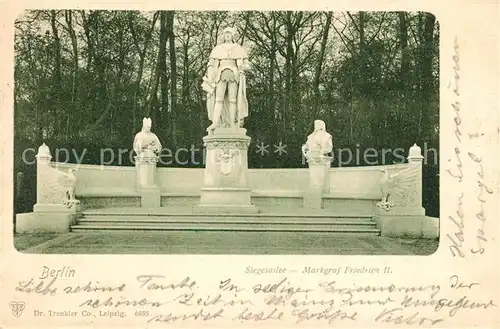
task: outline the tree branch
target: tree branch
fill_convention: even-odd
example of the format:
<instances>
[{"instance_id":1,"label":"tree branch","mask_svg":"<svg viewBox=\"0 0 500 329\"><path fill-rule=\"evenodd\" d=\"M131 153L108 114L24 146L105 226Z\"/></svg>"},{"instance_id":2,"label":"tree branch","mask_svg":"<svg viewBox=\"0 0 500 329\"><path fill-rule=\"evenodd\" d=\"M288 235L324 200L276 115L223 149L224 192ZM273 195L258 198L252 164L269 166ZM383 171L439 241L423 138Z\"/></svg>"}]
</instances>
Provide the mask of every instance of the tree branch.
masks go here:
<instances>
[{"instance_id":1,"label":"tree branch","mask_svg":"<svg viewBox=\"0 0 500 329\"><path fill-rule=\"evenodd\" d=\"M378 27L377 31L369 41L368 44L372 44L370 43L377 37L379 32L380 32L383 22L384 23L386 12L384 12L382 16L381 21Z\"/></svg>"},{"instance_id":2,"label":"tree branch","mask_svg":"<svg viewBox=\"0 0 500 329\"><path fill-rule=\"evenodd\" d=\"M334 24L332 26L339 36L344 45L351 54L355 54L354 53L349 46L345 40L344 37L343 33L342 33L336 28Z\"/></svg>"},{"instance_id":3,"label":"tree branch","mask_svg":"<svg viewBox=\"0 0 500 329\"><path fill-rule=\"evenodd\" d=\"M349 16L353 23L357 31L360 32L360 30L357 24L356 23L355 19L353 17L348 10L347 12L346 12L348 16Z\"/></svg>"}]
</instances>

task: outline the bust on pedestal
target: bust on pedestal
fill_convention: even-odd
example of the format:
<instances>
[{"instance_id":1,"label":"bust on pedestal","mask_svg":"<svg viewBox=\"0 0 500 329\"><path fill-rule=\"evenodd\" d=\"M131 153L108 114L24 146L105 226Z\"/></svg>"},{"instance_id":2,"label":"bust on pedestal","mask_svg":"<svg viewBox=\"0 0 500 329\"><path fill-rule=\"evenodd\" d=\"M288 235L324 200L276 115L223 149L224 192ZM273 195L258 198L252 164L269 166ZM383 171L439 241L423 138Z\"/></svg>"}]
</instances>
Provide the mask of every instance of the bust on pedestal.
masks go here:
<instances>
[{"instance_id":1,"label":"bust on pedestal","mask_svg":"<svg viewBox=\"0 0 500 329\"><path fill-rule=\"evenodd\" d=\"M141 207L160 207L160 190L156 183L156 164L158 160L158 154L161 150L162 146L157 136L153 133L151 131L152 122L150 118L144 118L141 132L137 133L134 140L134 151L138 154L134 157L136 169L136 188L141 196Z\"/></svg>"},{"instance_id":2,"label":"bust on pedestal","mask_svg":"<svg viewBox=\"0 0 500 329\"><path fill-rule=\"evenodd\" d=\"M304 195L303 202L303 207L308 208L318 209L322 208L322 194L329 192L329 170L332 158L328 154L333 150L332 136L327 132L325 123L321 120L314 120L314 132L309 135L306 143L302 147L302 151L309 165L309 185L307 190Z\"/></svg>"},{"instance_id":3,"label":"bust on pedestal","mask_svg":"<svg viewBox=\"0 0 500 329\"><path fill-rule=\"evenodd\" d=\"M247 153L251 138L246 135L246 129L242 128L244 118L248 117L248 104L246 96L246 83L244 71L249 69L248 58L245 48L234 42L234 29L227 27L224 31L224 43L217 45L212 51L208 63L206 75L203 79L202 87L207 94L207 108L208 116L212 123L207 129L208 135L203 138L206 149L206 164L200 202L195 211L201 213L257 213L259 209L250 203L251 192L248 186L247 174L248 168Z\"/></svg>"}]
</instances>

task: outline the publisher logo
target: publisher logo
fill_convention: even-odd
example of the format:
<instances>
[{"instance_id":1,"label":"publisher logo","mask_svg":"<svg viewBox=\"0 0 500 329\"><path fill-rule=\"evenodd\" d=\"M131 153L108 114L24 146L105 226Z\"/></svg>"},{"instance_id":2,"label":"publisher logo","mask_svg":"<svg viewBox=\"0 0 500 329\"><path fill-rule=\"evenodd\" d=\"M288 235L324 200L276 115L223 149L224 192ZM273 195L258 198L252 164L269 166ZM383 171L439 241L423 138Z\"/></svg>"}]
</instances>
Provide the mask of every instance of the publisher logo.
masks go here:
<instances>
[{"instance_id":1,"label":"publisher logo","mask_svg":"<svg viewBox=\"0 0 500 329\"><path fill-rule=\"evenodd\" d=\"M14 316L17 318L19 318L22 314L26 306L26 303L22 301L11 301L9 304L10 307Z\"/></svg>"}]
</instances>

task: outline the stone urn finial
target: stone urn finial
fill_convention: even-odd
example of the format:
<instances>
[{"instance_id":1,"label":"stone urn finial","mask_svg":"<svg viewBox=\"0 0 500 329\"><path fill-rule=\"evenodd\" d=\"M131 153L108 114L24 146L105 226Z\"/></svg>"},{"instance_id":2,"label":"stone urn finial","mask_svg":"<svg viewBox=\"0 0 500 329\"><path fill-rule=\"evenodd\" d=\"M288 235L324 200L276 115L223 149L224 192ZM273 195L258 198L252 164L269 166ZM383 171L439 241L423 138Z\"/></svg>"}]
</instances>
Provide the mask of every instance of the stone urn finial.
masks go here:
<instances>
[{"instance_id":1,"label":"stone urn finial","mask_svg":"<svg viewBox=\"0 0 500 329\"><path fill-rule=\"evenodd\" d=\"M409 162L420 162L422 161L424 157L422 156L421 149L415 142L412 147L409 150L409 154L407 160L408 158Z\"/></svg>"},{"instance_id":2,"label":"stone urn finial","mask_svg":"<svg viewBox=\"0 0 500 329\"><path fill-rule=\"evenodd\" d=\"M38 152L36 156L37 159L45 159L49 160L52 158L49 147L44 143L38 148Z\"/></svg>"}]
</instances>

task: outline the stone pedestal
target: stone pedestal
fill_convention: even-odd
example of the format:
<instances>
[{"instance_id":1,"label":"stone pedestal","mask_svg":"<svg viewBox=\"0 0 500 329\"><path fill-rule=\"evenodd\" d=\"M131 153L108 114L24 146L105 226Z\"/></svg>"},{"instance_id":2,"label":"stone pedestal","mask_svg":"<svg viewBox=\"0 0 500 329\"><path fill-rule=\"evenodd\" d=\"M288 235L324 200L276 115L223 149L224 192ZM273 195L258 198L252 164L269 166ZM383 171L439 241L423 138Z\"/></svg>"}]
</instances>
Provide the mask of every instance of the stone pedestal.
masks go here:
<instances>
[{"instance_id":1,"label":"stone pedestal","mask_svg":"<svg viewBox=\"0 0 500 329\"><path fill-rule=\"evenodd\" d=\"M72 225L76 224L76 220L82 217L80 205L73 205L70 209L68 206L57 204L42 204L38 203L34 205L34 212L30 213L16 214L16 233L65 233L69 232Z\"/></svg>"},{"instance_id":2,"label":"stone pedestal","mask_svg":"<svg viewBox=\"0 0 500 329\"><path fill-rule=\"evenodd\" d=\"M375 210L374 217L378 228L381 232L381 236L392 237L407 237L416 238L429 237L424 232L426 231L425 226L427 225L425 213L425 209L422 207L394 207L388 211L377 207Z\"/></svg>"},{"instance_id":3,"label":"stone pedestal","mask_svg":"<svg viewBox=\"0 0 500 329\"><path fill-rule=\"evenodd\" d=\"M400 188L404 188L403 193L394 191L389 197L389 203L384 206L379 205L375 210L374 217L382 236L395 237L434 238L439 237L439 219L430 218L425 215L425 210L422 206L422 167L423 157L421 153L421 148L415 144L409 149L408 163L407 168L398 173L398 180L405 183L402 187L393 186L393 189Z\"/></svg>"},{"instance_id":4,"label":"stone pedestal","mask_svg":"<svg viewBox=\"0 0 500 329\"><path fill-rule=\"evenodd\" d=\"M75 224L77 219L82 216L80 202L77 200L71 200L66 197L66 186L64 182L66 174L56 169L51 167L51 156L49 147L45 143L39 147L36 157L37 161L37 200L32 213L24 213L16 215L16 225L15 229L17 233L65 233L70 231L71 225Z\"/></svg>"},{"instance_id":5,"label":"stone pedestal","mask_svg":"<svg viewBox=\"0 0 500 329\"><path fill-rule=\"evenodd\" d=\"M205 167L203 187L201 193L200 203L195 207L194 211L198 213L224 214L231 213L239 214L244 213L258 213L258 208L251 204L251 190L249 189L247 176L248 164L247 153L251 138L246 135L246 129L240 128L216 128L214 133L203 138L204 144L206 148Z\"/></svg>"},{"instance_id":6,"label":"stone pedestal","mask_svg":"<svg viewBox=\"0 0 500 329\"><path fill-rule=\"evenodd\" d=\"M323 208L323 199L322 197L324 193L329 193L330 181L329 171L332 157L316 154L310 152L307 157L309 168L309 185L304 195L303 202L304 208L319 209Z\"/></svg>"},{"instance_id":7,"label":"stone pedestal","mask_svg":"<svg viewBox=\"0 0 500 329\"><path fill-rule=\"evenodd\" d=\"M151 150L144 150L138 155L134 157L136 170L136 189L141 197L141 207L145 207L149 208L156 207L160 207L161 196L160 195L160 190L156 183L156 164L158 160L158 156Z\"/></svg>"}]
</instances>

